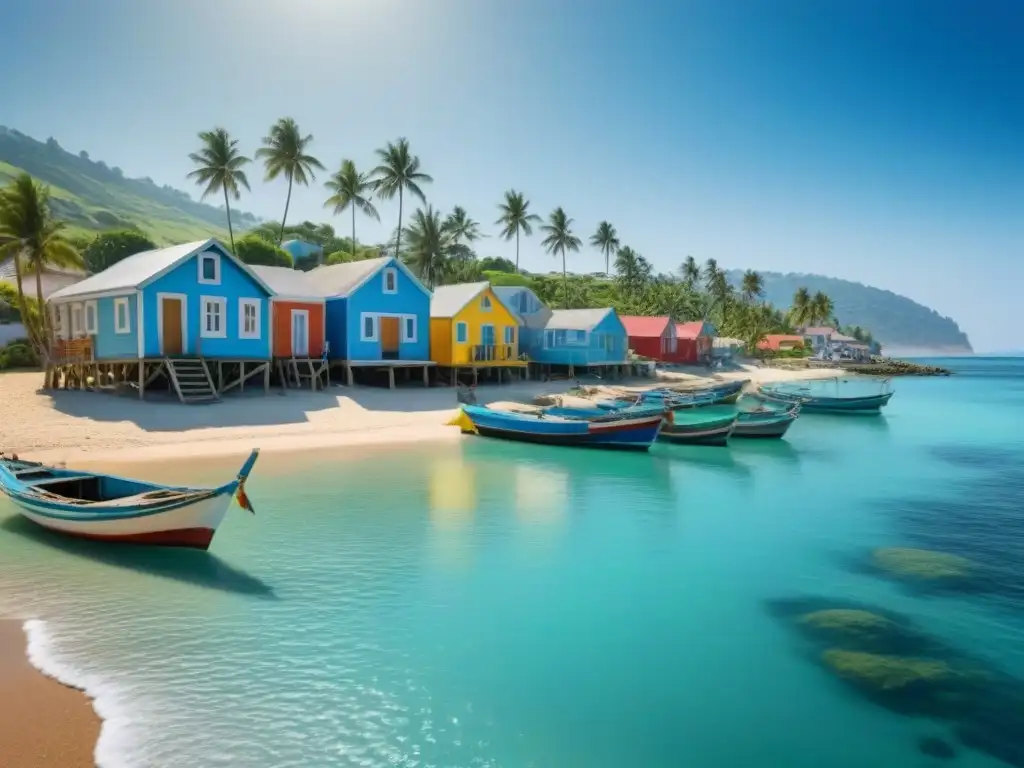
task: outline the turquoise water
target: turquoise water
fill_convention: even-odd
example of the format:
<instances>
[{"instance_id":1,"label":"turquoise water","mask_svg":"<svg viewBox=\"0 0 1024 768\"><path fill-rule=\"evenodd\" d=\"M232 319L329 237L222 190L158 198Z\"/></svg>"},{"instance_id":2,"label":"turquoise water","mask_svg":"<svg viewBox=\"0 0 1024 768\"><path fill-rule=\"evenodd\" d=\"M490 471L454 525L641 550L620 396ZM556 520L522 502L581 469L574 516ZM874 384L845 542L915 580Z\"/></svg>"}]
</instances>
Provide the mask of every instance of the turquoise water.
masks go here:
<instances>
[{"instance_id":1,"label":"turquoise water","mask_svg":"<svg viewBox=\"0 0 1024 768\"><path fill-rule=\"evenodd\" d=\"M99 749L101 766L378 766L611 768L616 767L916 768L935 764L918 750L918 739L936 735L958 748L957 765L974 768L1007 764L959 744L952 723L900 715L866 699L825 671L790 625L769 609L771 602L811 596L862 603L906 615L924 632L1024 679L1024 429L1024 361L956 360L956 378L895 380L896 395L881 418L802 415L782 443L737 442L729 449L660 446L643 456L519 446L470 437L458 443L261 461L248 489L258 515L233 510L209 553L133 550L77 543L40 533L0 506L0 614L38 617L32 637L39 660L92 691L107 722ZM921 591L858 567L867 551L882 546L932 547L983 561L985 576L968 591ZM215 480L234 466L207 464L178 470L194 480ZM999 748L1008 760L1021 745L1010 739Z\"/></svg>"}]
</instances>

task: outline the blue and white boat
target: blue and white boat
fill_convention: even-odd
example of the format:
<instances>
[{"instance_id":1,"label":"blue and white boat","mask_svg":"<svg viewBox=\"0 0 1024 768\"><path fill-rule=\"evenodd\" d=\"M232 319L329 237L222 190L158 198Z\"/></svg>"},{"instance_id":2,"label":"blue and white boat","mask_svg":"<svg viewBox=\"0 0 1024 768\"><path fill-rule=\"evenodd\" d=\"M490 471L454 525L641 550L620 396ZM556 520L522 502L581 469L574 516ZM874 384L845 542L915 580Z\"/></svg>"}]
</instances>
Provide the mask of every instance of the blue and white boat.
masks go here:
<instances>
[{"instance_id":1,"label":"blue and white boat","mask_svg":"<svg viewBox=\"0 0 1024 768\"><path fill-rule=\"evenodd\" d=\"M843 381L846 387L842 387L839 379L834 379L835 386L834 393L822 390L828 380L816 382L819 386L812 386L815 382L800 385L788 384L769 384L759 386L755 394L760 398L772 402L800 406L803 411L813 413L868 414L879 414L881 408L887 404L894 394L888 379L882 379L878 392L866 393L851 391L853 382Z\"/></svg>"},{"instance_id":2,"label":"blue and white boat","mask_svg":"<svg viewBox=\"0 0 1024 768\"><path fill-rule=\"evenodd\" d=\"M454 422L466 432L508 440L552 445L647 451L657 438L662 426L664 413L661 409L646 410L637 414L609 414L605 412L595 418L569 418L541 412L533 413L521 413L493 410L483 406L465 405Z\"/></svg>"},{"instance_id":3,"label":"blue and white boat","mask_svg":"<svg viewBox=\"0 0 1024 768\"><path fill-rule=\"evenodd\" d=\"M258 457L258 450L253 450L235 478L220 487L202 488L167 486L108 475L48 466L0 454L0 490L13 502L20 514L42 527L75 537L105 541L201 549L207 550L218 527L225 517L234 498L244 510L254 511L244 491L245 483Z\"/></svg>"}]
</instances>

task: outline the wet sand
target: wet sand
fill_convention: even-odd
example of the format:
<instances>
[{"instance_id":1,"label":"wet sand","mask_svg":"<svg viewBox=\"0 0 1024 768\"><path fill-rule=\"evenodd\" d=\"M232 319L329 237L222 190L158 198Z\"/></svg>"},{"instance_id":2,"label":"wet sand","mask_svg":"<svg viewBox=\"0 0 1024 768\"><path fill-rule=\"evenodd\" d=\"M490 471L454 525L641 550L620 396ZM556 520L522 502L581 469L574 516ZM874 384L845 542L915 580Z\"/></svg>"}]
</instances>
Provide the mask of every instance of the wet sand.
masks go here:
<instances>
[{"instance_id":1,"label":"wet sand","mask_svg":"<svg viewBox=\"0 0 1024 768\"><path fill-rule=\"evenodd\" d=\"M70 688L43 674L29 663L26 651L27 638L20 620L0 620L0 765L12 768L95 768L94 754L101 723L88 698L83 692Z\"/></svg>"}]
</instances>

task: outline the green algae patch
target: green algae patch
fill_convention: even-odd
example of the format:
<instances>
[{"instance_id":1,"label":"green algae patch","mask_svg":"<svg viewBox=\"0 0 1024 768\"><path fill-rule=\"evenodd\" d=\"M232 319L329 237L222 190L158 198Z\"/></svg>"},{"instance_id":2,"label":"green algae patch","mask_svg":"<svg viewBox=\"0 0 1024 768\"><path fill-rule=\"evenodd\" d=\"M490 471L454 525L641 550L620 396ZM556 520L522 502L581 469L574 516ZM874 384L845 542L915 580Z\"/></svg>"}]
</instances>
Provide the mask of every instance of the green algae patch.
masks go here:
<instances>
[{"instance_id":1,"label":"green algae patch","mask_svg":"<svg viewBox=\"0 0 1024 768\"><path fill-rule=\"evenodd\" d=\"M882 548L874 551L872 560L874 565L892 575L900 578L927 581L967 579L971 575L972 563L968 559L955 555L927 550L907 548Z\"/></svg>"},{"instance_id":2,"label":"green algae patch","mask_svg":"<svg viewBox=\"0 0 1024 768\"><path fill-rule=\"evenodd\" d=\"M914 687L930 688L944 686L961 676L945 662L936 659L893 656L838 649L829 649L822 654L822 661L842 679L877 692L895 692Z\"/></svg>"}]
</instances>

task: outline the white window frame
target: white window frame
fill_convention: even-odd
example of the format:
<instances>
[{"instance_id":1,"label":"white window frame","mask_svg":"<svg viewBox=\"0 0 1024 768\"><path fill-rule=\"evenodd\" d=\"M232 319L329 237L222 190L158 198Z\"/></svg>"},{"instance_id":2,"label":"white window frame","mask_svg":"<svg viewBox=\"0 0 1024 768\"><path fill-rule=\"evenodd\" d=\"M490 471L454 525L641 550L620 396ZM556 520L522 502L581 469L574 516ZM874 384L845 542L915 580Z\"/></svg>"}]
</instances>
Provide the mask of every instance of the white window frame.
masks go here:
<instances>
[{"instance_id":1,"label":"white window frame","mask_svg":"<svg viewBox=\"0 0 1024 768\"><path fill-rule=\"evenodd\" d=\"M575 329L566 329L565 344L568 346L588 346L588 332ZM572 334L572 338L570 338L570 334Z\"/></svg>"},{"instance_id":2,"label":"white window frame","mask_svg":"<svg viewBox=\"0 0 1024 768\"><path fill-rule=\"evenodd\" d=\"M468 322L461 321L456 323L456 343L460 344L469 343ZM459 332L460 328L465 330L464 339L460 340L459 337Z\"/></svg>"},{"instance_id":3,"label":"white window frame","mask_svg":"<svg viewBox=\"0 0 1024 768\"><path fill-rule=\"evenodd\" d=\"M239 299L238 334L239 339L257 340L261 339L261 307L262 303L259 299L245 298ZM255 309L254 313L255 327L254 331L246 331L246 316L245 312L246 308L251 306Z\"/></svg>"},{"instance_id":4,"label":"white window frame","mask_svg":"<svg viewBox=\"0 0 1024 768\"><path fill-rule=\"evenodd\" d=\"M481 311L488 312L492 310L493 303L488 295L484 295L481 300L480 305Z\"/></svg>"},{"instance_id":5,"label":"white window frame","mask_svg":"<svg viewBox=\"0 0 1024 768\"><path fill-rule=\"evenodd\" d=\"M374 342L379 340L379 334L380 320L379 315L372 313L360 313L360 340L366 342ZM372 328L372 332L369 336L366 332L366 323L367 319L371 319Z\"/></svg>"},{"instance_id":6,"label":"white window frame","mask_svg":"<svg viewBox=\"0 0 1024 768\"><path fill-rule=\"evenodd\" d=\"M514 345L516 342L516 326L505 326L503 336L504 340L503 345Z\"/></svg>"},{"instance_id":7,"label":"white window frame","mask_svg":"<svg viewBox=\"0 0 1024 768\"><path fill-rule=\"evenodd\" d=\"M308 357L310 350L311 342L310 311L307 309L292 309L290 313L290 342L289 346L293 356L298 352L295 347L295 316L305 316L306 343L306 349L304 354Z\"/></svg>"},{"instance_id":8,"label":"white window frame","mask_svg":"<svg viewBox=\"0 0 1024 768\"><path fill-rule=\"evenodd\" d=\"M385 294L397 294L398 290L398 278L397 269L390 267L382 270L382 292ZM389 275L392 279L392 288L388 289L388 281Z\"/></svg>"},{"instance_id":9,"label":"white window frame","mask_svg":"<svg viewBox=\"0 0 1024 768\"><path fill-rule=\"evenodd\" d=\"M418 336L418 322L416 316L412 315L406 315L401 317L402 329L402 337L401 339L403 343L416 343ZM409 323L411 322L412 333L409 333Z\"/></svg>"},{"instance_id":10,"label":"white window frame","mask_svg":"<svg viewBox=\"0 0 1024 768\"><path fill-rule=\"evenodd\" d=\"M208 339L222 339L227 338L227 301L226 297L211 296L200 296L200 337ZM220 331L212 331L207 329L207 321L209 316L208 307L210 303L217 304L220 308L219 316L220 321Z\"/></svg>"},{"instance_id":11,"label":"white window frame","mask_svg":"<svg viewBox=\"0 0 1024 768\"><path fill-rule=\"evenodd\" d=\"M70 308L71 328L70 338L74 339L79 337L83 333L84 319L84 305L80 303L73 303Z\"/></svg>"},{"instance_id":12,"label":"white window frame","mask_svg":"<svg viewBox=\"0 0 1024 768\"><path fill-rule=\"evenodd\" d=\"M197 268L198 272L197 279L199 284L214 285L221 285L221 258L219 254L209 251L204 251L197 255ZM206 279L204 276L203 264L205 259L213 259L215 266L214 271L215 275L213 279Z\"/></svg>"},{"instance_id":13,"label":"white window frame","mask_svg":"<svg viewBox=\"0 0 1024 768\"><path fill-rule=\"evenodd\" d=\"M89 336L98 334L98 308L96 300L84 302L83 314L84 335Z\"/></svg>"},{"instance_id":14,"label":"white window frame","mask_svg":"<svg viewBox=\"0 0 1024 768\"><path fill-rule=\"evenodd\" d=\"M114 326L115 334L125 335L131 333L131 325L130 302L128 298L117 298L113 300L114 320ZM121 316L122 306L124 314L124 323L121 322Z\"/></svg>"}]
</instances>

